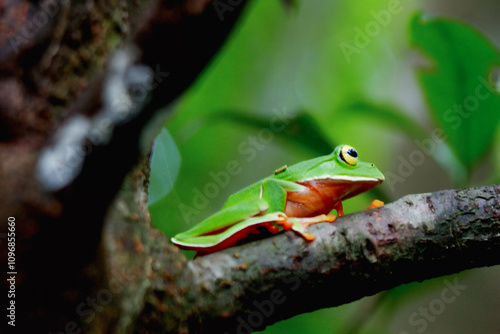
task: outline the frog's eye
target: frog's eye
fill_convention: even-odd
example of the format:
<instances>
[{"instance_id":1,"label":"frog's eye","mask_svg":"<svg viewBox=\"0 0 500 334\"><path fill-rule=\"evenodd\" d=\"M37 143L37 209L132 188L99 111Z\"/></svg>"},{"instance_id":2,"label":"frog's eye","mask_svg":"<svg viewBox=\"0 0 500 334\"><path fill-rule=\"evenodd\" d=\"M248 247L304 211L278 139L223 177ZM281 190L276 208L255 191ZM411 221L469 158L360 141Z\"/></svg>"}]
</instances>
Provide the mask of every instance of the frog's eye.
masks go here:
<instances>
[{"instance_id":1,"label":"frog's eye","mask_svg":"<svg viewBox=\"0 0 500 334\"><path fill-rule=\"evenodd\" d=\"M356 150L352 147L348 145L344 145L340 150L339 152L339 156L341 160L345 162L349 165L354 166L357 164L358 156L358 154Z\"/></svg>"}]
</instances>

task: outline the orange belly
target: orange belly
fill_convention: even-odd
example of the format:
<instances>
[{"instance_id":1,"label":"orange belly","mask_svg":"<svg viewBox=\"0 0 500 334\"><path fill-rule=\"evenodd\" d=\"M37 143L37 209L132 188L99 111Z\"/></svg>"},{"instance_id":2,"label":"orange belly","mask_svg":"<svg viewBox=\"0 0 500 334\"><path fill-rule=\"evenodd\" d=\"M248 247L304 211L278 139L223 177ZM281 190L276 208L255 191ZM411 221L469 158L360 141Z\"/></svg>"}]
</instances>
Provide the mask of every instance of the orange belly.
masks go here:
<instances>
[{"instance_id":1,"label":"orange belly","mask_svg":"<svg viewBox=\"0 0 500 334\"><path fill-rule=\"evenodd\" d=\"M285 214L289 217L312 217L323 214L329 214L336 205L343 200L354 196L376 186L379 182L359 182L323 179L296 183L307 187L307 190L299 192L287 192L287 200L285 208Z\"/></svg>"}]
</instances>

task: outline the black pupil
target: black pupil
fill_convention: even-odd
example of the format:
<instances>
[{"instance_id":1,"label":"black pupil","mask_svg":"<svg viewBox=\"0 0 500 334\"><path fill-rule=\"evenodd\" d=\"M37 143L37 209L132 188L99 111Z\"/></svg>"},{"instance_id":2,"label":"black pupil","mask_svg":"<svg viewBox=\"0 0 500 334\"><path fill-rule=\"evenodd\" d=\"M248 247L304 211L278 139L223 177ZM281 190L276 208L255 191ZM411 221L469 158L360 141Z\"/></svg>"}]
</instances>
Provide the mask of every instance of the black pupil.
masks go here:
<instances>
[{"instance_id":1,"label":"black pupil","mask_svg":"<svg viewBox=\"0 0 500 334\"><path fill-rule=\"evenodd\" d=\"M352 148L348 149L347 153L351 156L355 158L359 157L358 156L358 154L356 150Z\"/></svg>"}]
</instances>

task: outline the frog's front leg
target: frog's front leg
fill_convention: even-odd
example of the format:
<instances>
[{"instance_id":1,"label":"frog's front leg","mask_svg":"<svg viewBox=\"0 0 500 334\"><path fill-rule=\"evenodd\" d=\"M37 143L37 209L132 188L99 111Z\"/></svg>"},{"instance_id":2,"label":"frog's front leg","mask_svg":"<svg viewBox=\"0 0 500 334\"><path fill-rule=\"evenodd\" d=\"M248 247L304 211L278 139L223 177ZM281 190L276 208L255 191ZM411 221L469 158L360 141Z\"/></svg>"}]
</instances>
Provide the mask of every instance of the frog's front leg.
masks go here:
<instances>
[{"instance_id":1,"label":"frog's front leg","mask_svg":"<svg viewBox=\"0 0 500 334\"><path fill-rule=\"evenodd\" d=\"M339 217L344 216L343 206L341 201L339 201L334 205L333 210L334 208L337 212L337 216Z\"/></svg>"},{"instance_id":2,"label":"frog's front leg","mask_svg":"<svg viewBox=\"0 0 500 334\"><path fill-rule=\"evenodd\" d=\"M300 218L288 217L283 213L285 209L287 197L287 191L299 191L306 187L304 187L295 183L282 180L269 179L263 182L261 186L261 198L267 202L269 206L268 212L281 212L281 219L276 220L275 223L281 226L285 230L292 230L301 235L305 239L309 241L314 240L315 238L314 234L307 232L306 229L309 225L315 224L321 222L333 222L337 218L333 215L320 215L316 217L304 218ZM343 215L342 204L335 206L339 215Z\"/></svg>"},{"instance_id":3,"label":"frog's front leg","mask_svg":"<svg viewBox=\"0 0 500 334\"><path fill-rule=\"evenodd\" d=\"M272 226L276 227L277 231L292 229L298 233L307 240L314 240L314 235L306 232L305 229L289 218L284 214L287 198L287 191L298 191L305 190L305 187L296 183L277 179L268 179L262 182L260 190L260 198L266 201L269 206L268 212L274 212L279 214L279 218L274 221L272 225L267 225L270 232L275 233Z\"/></svg>"}]
</instances>

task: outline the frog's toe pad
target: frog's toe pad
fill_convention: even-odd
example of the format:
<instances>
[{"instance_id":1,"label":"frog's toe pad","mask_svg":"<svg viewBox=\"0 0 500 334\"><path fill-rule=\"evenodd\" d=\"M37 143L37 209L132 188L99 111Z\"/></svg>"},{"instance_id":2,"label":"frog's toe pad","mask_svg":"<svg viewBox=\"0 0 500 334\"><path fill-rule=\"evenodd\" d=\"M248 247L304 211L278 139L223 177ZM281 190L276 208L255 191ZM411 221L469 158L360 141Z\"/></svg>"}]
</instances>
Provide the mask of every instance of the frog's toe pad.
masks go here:
<instances>
[{"instance_id":1,"label":"frog's toe pad","mask_svg":"<svg viewBox=\"0 0 500 334\"><path fill-rule=\"evenodd\" d=\"M336 216L332 214L329 214L325 216L325 220L323 221L328 222L333 222L335 221L337 217Z\"/></svg>"},{"instance_id":2,"label":"frog's toe pad","mask_svg":"<svg viewBox=\"0 0 500 334\"><path fill-rule=\"evenodd\" d=\"M383 202L379 200L373 200L370 206L365 209L367 210L380 207L384 205L384 202Z\"/></svg>"},{"instance_id":3,"label":"frog's toe pad","mask_svg":"<svg viewBox=\"0 0 500 334\"><path fill-rule=\"evenodd\" d=\"M309 241L313 241L315 239L315 235L311 233L305 232L307 233L303 233L302 235L305 240Z\"/></svg>"}]
</instances>

